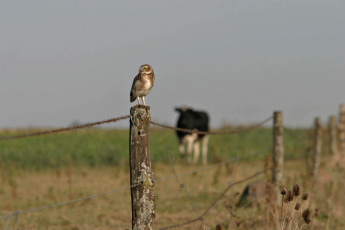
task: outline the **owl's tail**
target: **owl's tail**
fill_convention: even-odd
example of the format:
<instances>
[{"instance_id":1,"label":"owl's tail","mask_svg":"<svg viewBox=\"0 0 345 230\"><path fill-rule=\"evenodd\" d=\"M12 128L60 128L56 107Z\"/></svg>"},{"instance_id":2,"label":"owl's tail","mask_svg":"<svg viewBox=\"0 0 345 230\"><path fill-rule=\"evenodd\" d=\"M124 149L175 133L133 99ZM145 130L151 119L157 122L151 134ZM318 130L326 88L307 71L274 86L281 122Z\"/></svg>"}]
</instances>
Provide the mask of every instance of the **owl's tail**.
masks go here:
<instances>
[{"instance_id":1,"label":"owl's tail","mask_svg":"<svg viewBox=\"0 0 345 230\"><path fill-rule=\"evenodd\" d=\"M136 99L136 97L132 94L134 93L130 92L130 102L134 102Z\"/></svg>"}]
</instances>

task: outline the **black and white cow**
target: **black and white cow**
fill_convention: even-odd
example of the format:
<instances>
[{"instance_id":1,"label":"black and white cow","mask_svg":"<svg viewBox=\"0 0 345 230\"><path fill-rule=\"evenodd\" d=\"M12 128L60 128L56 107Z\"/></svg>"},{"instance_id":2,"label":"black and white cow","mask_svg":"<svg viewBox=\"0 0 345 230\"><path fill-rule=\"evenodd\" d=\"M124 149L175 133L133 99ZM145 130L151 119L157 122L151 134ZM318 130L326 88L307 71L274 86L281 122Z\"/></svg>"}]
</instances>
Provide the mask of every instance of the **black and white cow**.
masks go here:
<instances>
[{"instance_id":1,"label":"black and white cow","mask_svg":"<svg viewBox=\"0 0 345 230\"><path fill-rule=\"evenodd\" d=\"M185 133L186 132L177 131L177 135L179 139L179 148L180 154L185 154L185 143L187 143L187 153L188 155L187 160L189 163L192 162L192 152L194 149L194 156L193 163L197 163L199 156L200 149L199 146L199 142L203 143L202 144L202 160L203 164L207 164L207 159L208 139L209 139L208 135ZM182 107L180 108L175 108L176 111L180 113L177 123L177 127L180 128L188 129L192 130L196 129L200 131L204 131L208 132L209 128L209 118L207 113L202 111L195 111L190 108Z\"/></svg>"}]
</instances>

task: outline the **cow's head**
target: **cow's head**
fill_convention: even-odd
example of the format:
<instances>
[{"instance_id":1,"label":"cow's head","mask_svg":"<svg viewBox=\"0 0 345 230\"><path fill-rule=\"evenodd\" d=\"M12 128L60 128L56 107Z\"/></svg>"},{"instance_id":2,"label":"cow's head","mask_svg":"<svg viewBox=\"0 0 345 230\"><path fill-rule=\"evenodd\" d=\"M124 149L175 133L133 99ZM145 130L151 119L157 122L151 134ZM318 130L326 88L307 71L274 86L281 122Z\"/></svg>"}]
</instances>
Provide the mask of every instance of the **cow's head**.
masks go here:
<instances>
[{"instance_id":1,"label":"cow's head","mask_svg":"<svg viewBox=\"0 0 345 230\"><path fill-rule=\"evenodd\" d=\"M179 112L180 113L187 112L185 111L189 111L192 109L185 107L187 106L183 106L181 107L175 107L175 111Z\"/></svg>"},{"instance_id":2,"label":"cow's head","mask_svg":"<svg viewBox=\"0 0 345 230\"><path fill-rule=\"evenodd\" d=\"M189 108L185 106L181 106L183 107L176 107L175 110L176 111L180 114L179 115L177 122L177 127L182 128L189 129L193 129L194 126L193 109ZM177 132L180 137L183 136L184 136L188 133L184 133L177 131L179 132Z\"/></svg>"}]
</instances>

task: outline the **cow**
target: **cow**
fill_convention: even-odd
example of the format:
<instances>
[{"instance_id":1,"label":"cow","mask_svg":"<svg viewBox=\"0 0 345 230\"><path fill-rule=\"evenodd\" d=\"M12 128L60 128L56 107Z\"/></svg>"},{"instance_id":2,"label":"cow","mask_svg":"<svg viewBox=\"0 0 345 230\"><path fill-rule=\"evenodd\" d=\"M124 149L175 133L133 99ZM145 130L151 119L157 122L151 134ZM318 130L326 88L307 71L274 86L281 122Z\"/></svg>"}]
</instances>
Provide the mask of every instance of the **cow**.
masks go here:
<instances>
[{"instance_id":1,"label":"cow","mask_svg":"<svg viewBox=\"0 0 345 230\"><path fill-rule=\"evenodd\" d=\"M209 139L208 135L193 133L188 133L176 130L178 131L176 133L179 140L179 151L181 155L185 154L185 143L187 143L187 162L190 163L192 162L197 164L200 150L199 146L199 142L203 143L202 144L202 163L207 165L207 159L208 139ZM207 113L202 111L195 111L190 108L183 107L174 109L180 114L177 123L177 128L180 128L208 132L209 128L209 118ZM194 158L192 161L192 152L194 149Z\"/></svg>"}]
</instances>

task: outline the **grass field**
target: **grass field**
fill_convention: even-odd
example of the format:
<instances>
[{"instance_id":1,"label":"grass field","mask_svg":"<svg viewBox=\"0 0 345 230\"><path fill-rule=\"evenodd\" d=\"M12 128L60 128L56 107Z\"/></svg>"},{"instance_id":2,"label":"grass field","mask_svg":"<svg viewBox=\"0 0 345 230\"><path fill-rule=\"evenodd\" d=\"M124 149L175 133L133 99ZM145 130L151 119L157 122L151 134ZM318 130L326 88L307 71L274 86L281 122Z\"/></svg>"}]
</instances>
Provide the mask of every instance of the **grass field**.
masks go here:
<instances>
[{"instance_id":1,"label":"grass field","mask_svg":"<svg viewBox=\"0 0 345 230\"><path fill-rule=\"evenodd\" d=\"M25 210L75 199L120 188L126 188L108 194L70 204L25 214L12 218L8 229L131 229L131 211L129 183L128 150L128 130L88 129L52 135L0 142L0 216L7 215L16 210ZM271 160L272 133L270 128L260 128L252 131L234 135L210 137L209 158L210 165L240 156L251 155L229 163L188 174L180 177L180 182L185 184L190 196L190 200L185 189L179 187L175 178L155 182L156 207L155 230L192 219L204 212L208 207L228 185L230 181L237 181L264 169ZM296 182L311 195L310 206L313 213L318 208L318 215L313 217L309 229L344 229L345 198L343 197L344 185L344 169L332 165L325 145L320 175L316 181L312 181L308 175L310 164L311 131L304 129L292 129L297 139L285 134L285 153L284 184L290 189ZM223 229L277 229L272 217L271 209L265 198L245 208L232 209L236 217L229 218L230 214L229 209L238 199L247 182L233 187L204 218L202 229L214 229L217 223L222 222ZM155 179L161 179L174 175L167 155L168 151L174 158L177 174L188 172L202 168L202 165L187 165L178 153L177 140L173 131L161 129L151 129L151 156ZM201 222L197 222L177 229L200 229ZM27 131L2 131L2 136L28 132ZM269 173L255 179L270 179ZM6 220L0 220L0 228L4 227Z\"/></svg>"},{"instance_id":2,"label":"grass field","mask_svg":"<svg viewBox=\"0 0 345 230\"><path fill-rule=\"evenodd\" d=\"M99 167L107 165L112 166L122 165L128 163L129 135L128 130L106 129L86 129L76 131L14 140L0 141L0 161L4 167L9 167L14 164L16 168L29 169L53 169L61 167L65 167L69 164L76 166L82 166ZM209 161L216 162L234 157L243 154L255 152L272 147L272 132L271 128L260 128L254 130L233 135L213 136L210 138L209 149ZM163 129L151 129L151 158L152 162L169 162L167 153L178 156L178 144L175 132ZM286 157L291 158L300 157L300 153L305 151L308 142L300 142L286 134ZM31 132L36 130L23 130L19 131L1 131L0 136L7 136ZM299 137L307 140L308 130L296 129L292 131Z\"/></svg>"}]
</instances>

